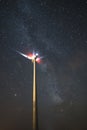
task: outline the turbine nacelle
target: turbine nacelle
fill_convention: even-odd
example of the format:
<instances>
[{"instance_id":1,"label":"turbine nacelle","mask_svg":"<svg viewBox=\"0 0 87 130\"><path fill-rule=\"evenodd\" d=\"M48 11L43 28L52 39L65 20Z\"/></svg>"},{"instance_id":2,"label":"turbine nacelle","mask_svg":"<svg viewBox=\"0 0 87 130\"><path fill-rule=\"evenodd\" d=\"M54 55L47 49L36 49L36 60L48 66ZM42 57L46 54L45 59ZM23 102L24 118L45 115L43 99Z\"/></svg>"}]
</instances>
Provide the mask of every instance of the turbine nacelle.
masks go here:
<instances>
[{"instance_id":1,"label":"turbine nacelle","mask_svg":"<svg viewBox=\"0 0 87 130\"><path fill-rule=\"evenodd\" d=\"M33 61L35 60L36 62L39 56L39 54L37 53L30 53L26 56L29 56L27 57Z\"/></svg>"}]
</instances>

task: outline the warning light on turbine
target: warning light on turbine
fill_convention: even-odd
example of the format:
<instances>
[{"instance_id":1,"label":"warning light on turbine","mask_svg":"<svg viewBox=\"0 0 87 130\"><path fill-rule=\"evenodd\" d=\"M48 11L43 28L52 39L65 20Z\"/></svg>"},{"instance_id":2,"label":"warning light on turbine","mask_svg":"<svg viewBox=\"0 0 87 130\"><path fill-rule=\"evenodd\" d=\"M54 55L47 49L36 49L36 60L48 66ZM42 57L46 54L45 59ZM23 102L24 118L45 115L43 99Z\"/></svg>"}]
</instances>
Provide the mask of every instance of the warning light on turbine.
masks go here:
<instances>
[{"instance_id":1,"label":"warning light on turbine","mask_svg":"<svg viewBox=\"0 0 87 130\"><path fill-rule=\"evenodd\" d=\"M38 53L30 53L26 56L30 57L28 58L32 60L35 58L37 63L41 64L39 63L41 63L41 58L40 58Z\"/></svg>"},{"instance_id":2,"label":"warning light on turbine","mask_svg":"<svg viewBox=\"0 0 87 130\"><path fill-rule=\"evenodd\" d=\"M41 60L38 56L36 59L36 62L40 64L41 62Z\"/></svg>"}]
</instances>

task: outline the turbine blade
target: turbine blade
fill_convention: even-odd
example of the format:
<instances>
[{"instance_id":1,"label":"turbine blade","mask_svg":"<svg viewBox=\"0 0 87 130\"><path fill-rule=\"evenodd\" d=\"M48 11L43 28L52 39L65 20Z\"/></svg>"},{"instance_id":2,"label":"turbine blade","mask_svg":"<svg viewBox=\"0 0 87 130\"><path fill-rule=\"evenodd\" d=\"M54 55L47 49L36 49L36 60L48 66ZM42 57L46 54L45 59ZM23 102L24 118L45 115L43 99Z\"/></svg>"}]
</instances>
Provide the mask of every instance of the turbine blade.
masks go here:
<instances>
[{"instance_id":1,"label":"turbine blade","mask_svg":"<svg viewBox=\"0 0 87 130\"><path fill-rule=\"evenodd\" d=\"M24 57L28 59L32 59L30 57L18 51L15 51Z\"/></svg>"}]
</instances>

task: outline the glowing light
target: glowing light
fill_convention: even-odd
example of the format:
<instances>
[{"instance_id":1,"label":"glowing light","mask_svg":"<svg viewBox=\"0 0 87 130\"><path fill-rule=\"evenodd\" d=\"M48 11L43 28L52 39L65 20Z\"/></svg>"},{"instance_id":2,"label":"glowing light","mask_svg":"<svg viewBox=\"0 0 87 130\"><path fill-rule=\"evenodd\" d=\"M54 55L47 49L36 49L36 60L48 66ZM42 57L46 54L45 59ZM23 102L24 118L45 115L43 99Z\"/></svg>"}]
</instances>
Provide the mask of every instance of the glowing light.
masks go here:
<instances>
[{"instance_id":1,"label":"glowing light","mask_svg":"<svg viewBox=\"0 0 87 130\"><path fill-rule=\"evenodd\" d=\"M30 52L27 56L31 59L35 58L33 57L35 56L31 53Z\"/></svg>"},{"instance_id":2,"label":"glowing light","mask_svg":"<svg viewBox=\"0 0 87 130\"><path fill-rule=\"evenodd\" d=\"M40 64L41 62L41 57L40 59L39 54L34 52L35 53L30 53L27 55L32 61L35 57L36 58L36 62Z\"/></svg>"},{"instance_id":3,"label":"glowing light","mask_svg":"<svg viewBox=\"0 0 87 130\"><path fill-rule=\"evenodd\" d=\"M36 57L37 56L40 54L36 53Z\"/></svg>"},{"instance_id":4,"label":"glowing light","mask_svg":"<svg viewBox=\"0 0 87 130\"><path fill-rule=\"evenodd\" d=\"M36 54L32 53L29 53L27 56L32 60L38 56L36 52Z\"/></svg>"},{"instance_id":5,"label":"glowing light","mask_svg":"<svg viewBox=\"0 0 87 130\"><path fill-rule=\"evenodd\" d=\"M41 60L38 56L36 59L36 62L40 64L41 62Z\"/></svg>"}]
</instances>

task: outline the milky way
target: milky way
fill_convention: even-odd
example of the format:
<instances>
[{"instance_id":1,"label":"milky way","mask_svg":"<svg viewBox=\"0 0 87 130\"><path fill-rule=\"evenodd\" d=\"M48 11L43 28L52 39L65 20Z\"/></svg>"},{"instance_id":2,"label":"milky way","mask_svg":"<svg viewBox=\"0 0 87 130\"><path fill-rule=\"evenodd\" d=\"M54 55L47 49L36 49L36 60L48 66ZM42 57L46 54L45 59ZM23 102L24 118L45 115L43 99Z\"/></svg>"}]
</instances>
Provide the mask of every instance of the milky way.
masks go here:
<instances>
[{"instance_id":1,"label":"milky way","mask_svg":"<svg viewBox=\"0 0 87 130\"><path fill-rule=\"evenodd\" d=\"M61 129L59 130L72 129L83 129L83 127L87 127L86 123L87 113L87 100L86 102L87 96L86 92L87 80L86 82L87 74L86 75L87 68L87 20L87 1L71 1L43 0L45 1L39 0L16 0L13 2L9 0L1 0L0 3L0 52L1 56L0 61L0 98L1 106L0 113L2 113L1 117L3 118L2 122L1 129L7 129L11 130L16 129L31 129L32 113L32 64L31 62L14 51L15 50L22 52L26 54L33 51L33 50L39 53L43 58L41 64L37 64L37 79L38 99L39 121L39 126L41 130L54 130ZM4 121L6 120L9 118L9 121ZM6 124L4 128L3 124Z\"/></svg>"}]
</instances>

